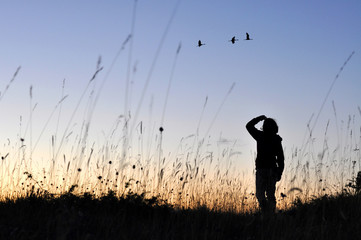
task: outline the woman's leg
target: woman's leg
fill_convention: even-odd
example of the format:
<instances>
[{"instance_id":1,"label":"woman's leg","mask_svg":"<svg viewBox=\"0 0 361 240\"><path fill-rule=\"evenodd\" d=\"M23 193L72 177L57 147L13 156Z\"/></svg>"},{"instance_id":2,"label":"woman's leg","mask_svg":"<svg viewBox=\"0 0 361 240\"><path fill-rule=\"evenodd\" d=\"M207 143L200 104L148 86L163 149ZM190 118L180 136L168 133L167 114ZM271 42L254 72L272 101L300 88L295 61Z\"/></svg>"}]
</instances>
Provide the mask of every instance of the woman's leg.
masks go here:
<instances>
[{"instance_id":1,"label":"woman's leg","mask_svg":"<svg viewBox=\"0 0 361 240\"><path fill-rule=\"evenodd\" d=\"M275 211L276 205L275 191L276 189L276 174L277 174L274 169L269 169L268 174L267 184L266 191L268 206L270 211L273 212Z\"/></svg>"},{"instance_id":2,"label":"woman's leg","mask_svg":"<svg viewBox=\"0 0 361 240\"><path fill-rule=\"evenodd\" d=\"M265 174L265 169L259 169L257 170L256 171L256 197L258 201L260 207L262 211L264 211L266 207L267 203L266 196L265 198L266 187L267 179L265 179L267 174Z\"/></svg>"}]
</instances>

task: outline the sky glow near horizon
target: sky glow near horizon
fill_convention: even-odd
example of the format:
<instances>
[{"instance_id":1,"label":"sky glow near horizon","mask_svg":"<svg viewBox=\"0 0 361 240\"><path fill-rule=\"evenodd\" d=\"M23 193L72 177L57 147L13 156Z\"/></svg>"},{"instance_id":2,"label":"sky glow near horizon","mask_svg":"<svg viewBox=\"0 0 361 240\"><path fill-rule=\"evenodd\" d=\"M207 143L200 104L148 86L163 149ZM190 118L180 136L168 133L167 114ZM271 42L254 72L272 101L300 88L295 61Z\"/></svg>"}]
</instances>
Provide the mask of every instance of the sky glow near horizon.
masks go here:
<instances>
[{"instance_id":1,"label":"sky glow near horizon","mask_svg":"<svg viewBox=\"0 0 361 240\"><path fill-rule=\"evenodd\" d=\"M91 120L89 143L101 146L118 116L124 114L126 81L129 59L131 72L128 107L133 118L140 104L139 114L133 126L142 121L146 130L157 135L160 125L168 83L172 80L164 118L163 147L165 154L175 151L181 139L196 133L200 121L199 136L203 138L209 129L210 141L215 149L231 146L237 152L243 152L232 160L241 171L251 171L254 166L254 160L251 152L255 150L255 142L246 131L245 124L252 118L262 114L277 119L286 154L293 148L301 146L310 117L317 114L338 71L350 54L355 52L335 83L322 111L314 131L316 144L323 144L323 134L329 119L328 137L331 147L336 146L337 128L345 130L349 115L354 116L355 137L359 136L360 126L361 55L361 1L236 1L180 1L172 21L170 19L178 1L155 0L151 1L137 0L136 13L132 45L128 42L108 76ZM49 158L51 137L56 133L62 135L77 104L96 68L98 57L101 56L103 69L87 92L70 126L81 125L91 89L98 92L116 54L131 31L134 0L100 2L94 1L64 1L60 2L36 1L4 1L0 3L0 27L2 31L0 51L0 88L2 93L19 65L22 69L0 102L2 116L0 125L1 143L16 142L21 137L28 139L32 133L33 145L49 118L50 120L36 150L45 152L41 158ZM50 119L52 112L62 96L62 85L65 78L64 95L68 95L62 105L59 125L57 130L58 109ZM168 23L169 27L153 69L152 64ZM143 101L139 104L144 86L151 70L152 74ZM37 104L31 118L31 134L29 129L30 109ZM252 41L244 41L246 31L251 34ZM234 35L238 40L234 45L228 42ZM207 45L197 48L197 40L201 40ZM337 110L337 122L333 109L332 100ZM172 69L175 58L176 62L174 74L171 79ZM29 96L29 87L32 86L33 100ZM181 49L176 59L176 51L181 42ZM207 104L201 117L203 106L207 97ZM228 96L226 95L234 82L234 87ZM24 121L19 127L20 115ZM358 144L360 140L355 138L353 143ZM7 153L0 149L1 156Z\"/></svg>"}]
</instances>

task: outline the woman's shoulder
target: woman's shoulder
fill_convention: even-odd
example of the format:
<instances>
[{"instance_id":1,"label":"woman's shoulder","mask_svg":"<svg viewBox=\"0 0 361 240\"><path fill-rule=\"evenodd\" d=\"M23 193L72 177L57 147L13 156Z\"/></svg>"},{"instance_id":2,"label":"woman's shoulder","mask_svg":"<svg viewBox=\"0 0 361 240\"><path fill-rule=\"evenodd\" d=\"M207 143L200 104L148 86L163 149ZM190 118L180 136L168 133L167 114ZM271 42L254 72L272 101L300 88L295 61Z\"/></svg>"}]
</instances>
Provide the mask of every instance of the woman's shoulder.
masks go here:
<instances>
[{"instance_id":1,"label":"woman's shoulder","mask_svg":"<svg viewBox=\"0 0 361 240\"><path fill-rule=\"evenodd\" d=\"M276 137L279 141L282 141L283 140L282 137L277 134Z\"/></svg>"},{"instance_id":2,"label":"woman's shoulder","mask_svg":"<svg viewBox=\"0 0 361 240\"><path fill-rule=\"evenodd\" d=\"M277 142L281 142L282 141L282 137L277 134L273 135L268 135L263 132L262 131L261 136L265 138L265 139L269 139L267 141Z\"/></svg>"}]
</instances>

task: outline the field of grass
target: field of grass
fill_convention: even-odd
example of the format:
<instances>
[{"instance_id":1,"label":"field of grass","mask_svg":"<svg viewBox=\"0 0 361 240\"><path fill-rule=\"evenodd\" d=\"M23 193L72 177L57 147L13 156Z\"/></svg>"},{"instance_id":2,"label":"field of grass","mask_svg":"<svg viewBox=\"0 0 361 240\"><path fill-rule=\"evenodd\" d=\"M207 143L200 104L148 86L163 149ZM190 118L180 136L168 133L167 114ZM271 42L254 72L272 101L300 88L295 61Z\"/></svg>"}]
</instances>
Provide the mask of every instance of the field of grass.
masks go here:
<instances>
[{"instance_id":1,"label":"field of grass","mask_svg":"<svg viewBox=\"0 0 361 240\"><path fill-rule=\"evenodd\" d=\"M24 130L19 132L19 139L14 143L6 140L1 151L0 176L0 239L360 239L361 196L355 192L355 177L360 168L360 150L361 140L355 120L356 116L349 116L348 122L340 127L335 145L329 143L327 122L321 151L316 151L312 127L309 127L303 146L286 151L286 170L281 182L277 184L277 214L260 215L254 193L254 174L244 175L232 166L240 154L232 143L216 151L210 147L210 139L200 136L197 129L194 134L181 140L177 150L168 154L164 153L162 138L164 130L150 132L143 122L138 120L139 124L129 127L132 117L119 117L110 129L103 142L93 143L88 136L94 110L94 93L88 91L101 69L100 65L84 90L62 134L42 136L56 111L61 116L61 109L65 96L56 104L37 140L31 136L32 112ZM40 138L50 139L50 157L41 162L36 153L36 147ZM83 104L85 114L78 129L70 129L76 122L73 118ZM88 102L83 103L83 97L89 93Z\"/></svg>"},{"instance_id":2,"label":"field of grass","mask_svg":"<svg viewBox=\"0 0 361 240\"><path fill-rule=\"evenodd\" d=\"M307 203L294 202L288 210L268 215L262 215L257 212L251 213L239 213L212 211L203 206L193 209L176 209L169 205L165 205L155 198L147 199L143 196L133 194L118 199L112 191L98 199L90 194L74 195L70 192L56 197L48 194L32 192L27 196L16 199L1 201L0 206L0 239L7 239L326 239L360 239L361 233L361 194L344 193L336 196L326 196L315 199Z\"/></svg>"}]
</instances>

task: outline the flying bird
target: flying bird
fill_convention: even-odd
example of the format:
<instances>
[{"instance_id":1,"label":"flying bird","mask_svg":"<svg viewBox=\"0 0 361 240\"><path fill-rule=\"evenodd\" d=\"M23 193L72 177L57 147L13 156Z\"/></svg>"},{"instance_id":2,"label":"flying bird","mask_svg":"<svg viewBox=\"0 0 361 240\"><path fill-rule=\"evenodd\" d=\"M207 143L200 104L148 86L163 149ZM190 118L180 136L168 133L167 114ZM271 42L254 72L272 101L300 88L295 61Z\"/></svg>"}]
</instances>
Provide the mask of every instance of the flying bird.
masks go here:
<instances>
[{"instance_id":1,"label":"flying bird","mask_svg":"<svg viewBox=\"0 0 361 240\"><path fill-rule=\"evenodd\" d=\"M243 40L252 40L254 39L250 39L249 35L246 31L246 39Z\"/></svg>"},{"instance_id":2,"label":"flying bird","mask_svg":"<svg viewBox=\"0 0 361 240\"><path fill-rule=\"evenodd\" d=\"M228 40L233 43L231 44L234 44L236 40L237 41L239 40L234 37L236 36L233 36L231 40Z\"/></svg>"},{"instance_id":3,"label":"flying bird","mask_svg":"<svg viewBox=\"0 0 361 240\"><path fill-rule=\"evenodd\" d=\"M198 42L198 47L202 47L200 46L205 45L205 43L202 43L200 39Z\"/></svg>"}]
</instances>

